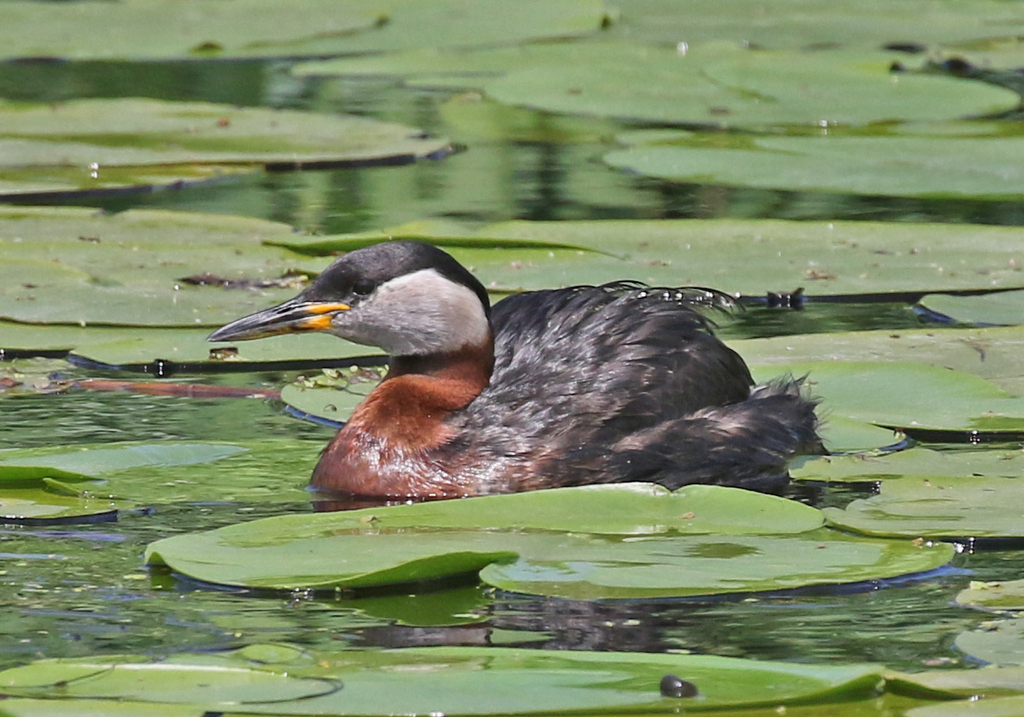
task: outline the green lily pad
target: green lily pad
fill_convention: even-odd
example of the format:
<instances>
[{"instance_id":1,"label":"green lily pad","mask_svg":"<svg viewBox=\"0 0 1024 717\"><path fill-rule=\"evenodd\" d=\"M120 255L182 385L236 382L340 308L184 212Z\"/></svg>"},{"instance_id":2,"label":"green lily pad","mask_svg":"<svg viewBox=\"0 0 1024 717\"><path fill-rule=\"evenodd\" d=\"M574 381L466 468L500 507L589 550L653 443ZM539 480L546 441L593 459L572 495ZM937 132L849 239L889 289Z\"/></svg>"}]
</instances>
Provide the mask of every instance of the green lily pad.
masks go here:
<instances>
[{"instance_id":1,"label":"green lily pad","mask_svg":"<svg viewBox=\"0 0 1024 717\"><path fill-rule=\"evenodd\" d=\"M83 174L95 173L100 181L107 167L190 164L251 164L285 167L355 163L380 160L412 160L448 151L446 140L424 138L420 130L360 117L205 103L171 102L140 98L75 100L55 105L0 103L0 144L4 168L54 166L79 168Z\"/></svg>"},{"instance_id":2,"label":"green lily pad","mask_svg":"<svg viewBox=\"0 0 1024 717\"><path fill-rule=\"evenodd\" d=\"M1016 268L1024 264L1024 253L1018 228L967 225L864 222L806 222L771 220L602 220L543 222L513 221L488 225L473 232L479 238L558 243L591 251L550 249L502 251L466 248L467 235L433 234L420 224L410 229L394 228L387 235L395 239L418 238L447 248L492 290L536 289L634 279L661 286L707 285L729 293L761 295L768 291L791 291L804 285L808 295L930 291L1024 287L1024 275ZM302 251L332 252L340 240L365 241L366 235L342 235L305 240L281 239Z\"/></svg>"},{"instance_id":3,"label":"green lily pad","mask_svg":"<svg viewBox=\"0 0 1024 717\"><path fill-rule=\"evenodd\" d=\"M480 575L487 584L514 592L582 600L618 598L653 598L784 590L809 586L859 582L929 571L945 565L955 553L951 544L916 545L908 541L866 540L834 531L823 530L791 536L714 536L666 538L654 537L618 542L598 541L523 554L515 563L489 565Z\"/></svg>"},{"instance_id":4,"label":"green lily pad","mask_svg":"<svg viewBox=\"0 0 1024 717\"><path fill-rule=\"evenodd\" d=\"M151 211L135 211L109 216L82 209L11 208L0 212L0 316L27 323L155 325L162 326L215 326L296 294L294 285L277 286L278 280L296 267L296 257L285 250L259 245L260 239L291 234L290 226L248 219ZM188 285L182 278L213 273L218 278L209 285ZM218 285L219 280L242 281L241 288L229 289Z\"/></svg>"},{"instance_id":5,"label":"green lily pad","mask_svg":"<svg viewBox=\"0 0 1024 717\"><path fill-rule=\"evenodd\" d=\"M231 708L241 709L250 705L269 704L315 698L341 689L341 685L333 680L318 678L300 678L234 664L216 656L196 657L188 661L171 658L156 662L130 658L99 660L42 661L28 666L11 668L0 674L0 690L9 695L25 697L53 697L56 690L64 698L115 698L136 703L180 703L203 705L208 709Z\"/></svg>"},{"instance_id":6,"label":"green lily pad","mask_svg":"<svg viewBox=\"0 0 1024 717\"><path fill-rule=\"evenodd\" d=\"M822 481L857 482L897 479L909 475L953 479L960 476L1016 477L1024 474L1024 452L1017 450L1002 450L998 449L974 450L938 451L922 447L915 447L905 450L883 455L827 456L808 458L798 467L791 469L792 478Z\"/></svg>"},{"instance_id":7,"label":"green lily pad","mask_svg":"<svg viewBox=\"0 0 1024 717\"><path fill-rule=\"evenodd\" d=\"M826 508L824 512L830 525L866 535L886 537L963 538L989 538L1024 537L1024 527L1019 506L1024 498L1024 482L1017 478L962 476L953 478L906 476L901 479L883 482L879 494L851 502L846 509Z\"/></svg>"},{"instance_id":8,"label":"green lily pad","mask_svg":"<svg viewBox=\"0 0 1024 717\"><path fill-rule=\"evenodd\" d=\"M832 454L854 452L862 452L892 446L906 440L905 435L898 431L838 416L831 416L824 420L818 431L828 451Z\"/></svg>"},{"instance_id":9,"label":"green lily pad","mask_svg":"<svg viewBox=\"0 0 1024 717\"><path fill-rule=\"evenodd\" d=\"M41 166L6 168L0 163L0 198L19 198L62 197L70 193L80 192L99 194L131 188L137 191L152 190L175 190L189 185L230 181L263 173L262 167L257 165L229 165L109 166L101 173L88 167L74 166L65 167Z\"/></svg>"},{"instance_id":10,"label":"green lily pad","mask_svg":"<svg viewBox=\"0 0 1024 717\"><path fill-rule=\"evenodd\" d=\"M814 528L818 511L759 494L711 486L691 486L673 494L653 486L626 485L565 489L330 514L281 516L202 533L168 538L149 545L145 559L196 579L221 584L278 589L382 586L478 570L486 583L513 591L583 599L660 597L760 591L884 578L930 570L945 564L952 555L952 546L921 546L908 542L872 541ZM754 534L769 530L781 533L767 538Z\"/></svg>"},{"instance_id":11,"label":"green lily pad","mask_svg":"<svg viewBox=\"0 0 1024 717\"><path fill-rule=\"evenodd\" d=\"M620 44L585 44L566 47L562 60L514 70L484 83L486 94L499 102L548 111L674 124L703 124L733 127L760 127L792 124L808 126L855 125L898 120L935 120L1003 111L1016 105L1020 97L1008 90L948 77L917 75L891 75L892 54L859 51L769 52L722 45L692 45L682 55L678 50ZM711 175L705 167L699 172Z\"/></svg>"},{"instance_id":12,"label":"green lily pad","mask_svg":"<svg viewBox=\"0 0 1024 717\"><path fill-rule=\"evenodd\" d=\"M1005 390L1019 395L1024 392L1024 327L970 329L934 328L894 331L890 330L820 333L731 341L726 342L751 364L765 367L765 371L778 371L780 365L818 361L916 362L967 372L989 380Z\"/></svg>"},{"instance_id":13,"label":"green lily pad","mask_svg":"<svg viewBox=\"0 0 1024 717\"><path fill-rule=\"evenodd\" d=\"M958 649L977 660L1000 666L1024 666L1024 619L994 619L983 624L977 629L964 632L957 636L954 644Z\"/></svg>"},{"instance_id":14,"label":"green lily pad","mask_svg":"<svg viewBox=\"0 0 1024 717\"><path fill-rule=\"evenodd\" d=\"M7 3L5 22L0 31L0 45L3 58L54 57L73 59L142 59L204 57L258 57L323 53L348 35L372 29L388 13L386 4L372 0L350 2L340 9L316 0L297 0L286 8L267 0L251 0L220 3L214 6L192 0L171 3L158 1L135 0L117 7L90 2L74 8L41 5L28 1ZM113 25L119 28L119 42L111 44L108 32Z\"/></svg>"},{"instance_id":15,"label":"green lily pad","mask_svg":"<svg viewBox=\"0 0 1024 717\"><path fill-rule=\"evenodd\" d=\"M906 717L1024 717L1024 697L1015 696L990 699L952 702L918 707L906 711Z\"/></svg>"},{"instance_id":16,"label":"green lily pad","mask_svg":"<svg viewBox=\"0 0 1024 717\"><path fill-rule=\"evenodd\" d=\"M100 516L115 516L117 511L134 507L133 503L100 494L94 496L93 491L83 489L80 493L75 489L69 489L68 485L48 479L36 488L3 488L0 492L0 522L82 522Z\"/></svg>"},{"instance_id":17,"label":"green lily pad","mask_svg":"<svg viewBox=\"0 0 1024 717\"><path fill-rule=\"evenodd\" d=\"M875 196L940 197L970 197L982 199L1019 198L1024 192L1024 171L1011 159L1024 149L1024 138L952 137L744 137L717 147L701 146L699 141L686 145L642 145L609 153L603 159L609 165L643 175L681 182L799 191L823 191Z\"/></svg>"},{"instance_id":18,"label":"green lily pad","mask_svg":"<svg viewBox=\"0 0 1024 717\"><path fill-rule=\"evenodd\" d=\"M928 310L963 323L995 325L1018 325L1024 323L1024 291L1013 291L977 296L957 296L941 294L931 294L922 298L920 304Z\"/></svg>"},{"instance_id":19,"label":"green lily pad","mask_svg":"<svg viewBox=\"0 0 1024 717\"><path fill-rule=\"evenodd\" d=\"M684 705L687 711L849 700L870 696L881 681L880 668L870 665L819 666L735 659L716 656L565 652L501 648L446 647L375 651L318 652L286 651L284 646L252 646L224 655L180 655L153 662L127 662L133 658L47 660L0 672L4 693L43 695L55 700L80 694L145 704L186 703L249 713L363 715L424 714L441 712L451 715L507 714L511 704L517 713L662 712ZM658 683L668 671L696 685L700 696L693 698L662 698ZM276 700L264 691L276 683L283 690ZM181 693L175 695L170 688L175 678L182 681ZM326 685L343 685L342 689L314 692ZM251 672L249 686L242 682L246 672Z\"/></svg>"},{"instance_id":20,"label":"green lily pad","mask_svg":"<svg viewBox=\"0 0 1024 717\"><path fill-rule=\"evenodd\" d=\"M1013 580L1002 582L988 582L972 581L968 589L962 590L955 598L956 603L962 606L992 611L1011 611L1024 610L1024 580Z\"/></svg>"},{"instance_id":21,"label":"green lily pad","mask_svg":"<svg viewBox=\"0 0 1024 717\"><path fill-rule=\"evenodd\" d=\"M619 26L628 37L654 44L675 44L683 40L691 44L715 40L728 40L758 47L783 48L854 46L877 48L890 43L952 43L1013 35L1008 29L1020 21L1016 9L996 0L975 0L965 3L951 3L938 0L908 0L895 5L885 0L841 0L829 3L827 12L821 12L821 6L813 0L792 1L772 6L770 13L759 0L726 0L710 5L701 5L699 11L681 12L676 0L638 0L630 3Z\"/></svg>"},{"instance_id":22,"label":"green lily pad","mask_svg":"<svg viewBox=\"0 0 1024 717\"><path fill-rule=\"evenodd\" d=\"M928 698L987 698L1024 693L1024 668L1016 667L989 667L984 669L964 669L934 670L918 673L895 672L886 674L886 689L899 693Z\"/></svg>"},{"instance_id":23,"label":"green lily pad","mask_svg":"<svg viewBox=\"0 0 1024 717\"><path fill-rule=\"evenodd\" d=\"M7 717L64 717L69 714L73 714L77 717L203 717L205 710L201 707L189 705L147 704L141 707L138 703L124 702L117 700L75 699L31 699L9 698L4 701L3 714Z\"/></svg>"},{"instance_id":24,"label":"green lily pad","mask_svg":"<svg viewBox=\"0 0 1024 717\"><path fill-rule=\"evenodd\" d=\"M318 443L294 440L265 439L235 443L156 443L92 446L70 450L66 448L24 449L0 452L0 472L8 465L22 471L28 466L37 466L42 473L56 469L76 471L103 479L103 490L136 503L252 502L309 503L309 494L305 489L322 445Z\"/></svg>"},{"instance_id":25,"label":"green lily pad","mask_svg":"<svg viewBox=\"0 0 1024 717\"><path fill-rule=\"evenodd\" d=\"M835 414L883 426L905 429L973 432L977 431L1018 433L1024 430L1024 399L1011 396L990 382L973 375L922 364L898 362L841 362L837 361L752 368L752 374L758 382L770 379L782 370L794 376L808 375L807 385L811 393L820 398L829 411Z\"/></svg>"}]
</instances>

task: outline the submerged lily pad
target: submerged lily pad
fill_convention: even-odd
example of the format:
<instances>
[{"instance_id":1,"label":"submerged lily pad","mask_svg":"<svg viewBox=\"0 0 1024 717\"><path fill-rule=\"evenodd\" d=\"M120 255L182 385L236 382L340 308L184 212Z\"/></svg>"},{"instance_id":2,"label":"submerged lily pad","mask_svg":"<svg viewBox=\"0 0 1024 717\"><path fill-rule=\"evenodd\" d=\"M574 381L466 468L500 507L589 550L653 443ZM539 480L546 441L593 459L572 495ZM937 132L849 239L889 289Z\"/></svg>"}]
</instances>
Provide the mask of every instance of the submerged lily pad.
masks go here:
<instances>
[{"instance_id":1,"label":"submerged lily pad","mask_svg":"<svg viewBox=\"0 0 1024 717\"><path fill-rule=\"evenodd\" d=\"M640 146L607 154L604 159L609 165L656 178L693 183L799 191L827 191L872 196L945 197L971 197L983 199L1017 199L1024 193L1024 170L1012 160L1024 150L1024 138L948 137L773 137L739 138L733 144L711 148L694 143L689 146L660 144Z\"/></svg>"},{"instance_id":2,"label":"submerged lily pad","mask_svg":"<svg viewBox=\"0 0 1024 717\"><path fill-rule=\"evenodd\" d=\"M1012 580L1003 582L988 582L972 581L968 589L962 590L955 598L956 603L962 606L992 611L1024 611L1024 580ZM1020 682L1024 686L1024 679Z\"/></svg>"},{"instance_id":3,"label":"submerged lily pad","mask_svg":"<svg viewBox=\"0 0 1024 717\"><path fill-rule=\"evenodd\" d=\"M957 296L941 294L933 294L923 297L920 302L925 309L963 323L990 325L1019 325L1024 323L1024 291L1013 291L977 296Z\"/></svg>"},{"instance_id":4,"label":"submerged lily pad","mask_svg":"<svg viewBox=\"0 0 1024 717\"><path fill-rule=\"evenodd\" d=\"M1018 478L963 476L953 478L906 476L901 479L883 482L878 495L853 501L845 509L831 508L823 509L829 524L846 530L873 536L923 538L991 538L1024 537L1024 523L1021 519L1020 505L1024 502L1024 482Z\"/></svg>"},{"instance_id":5,"label":"submerged lily pad","mask_svg":"<svg viewBox=\"0 0 1024 717\"><path fill-rule=\"evenodd\" d=\"M507 714L512 704L518 714L557 714L583 711L660 712L685 705L687 711L849 700L871 695L881 680L880 668L870 665L819 666L696 655L567 652L487 647L435 647L377 651L310 652L280 646L253 645L225 655L179 655L154 662L142 662L130 657L42 661L0 673L0 684L6 694L66 698L81 695L141 704L187 703L232 712L287 714L381 715L442 713L450 715ZM668 671L698 686L698 698L670 700L662 697L658 684ZM176 678L182 681L181 693L174 696L169 688ZM276 684L283 690L277 699L264 692ZM251 673L249 686L241 682L246 672Z\"/></svg>"},{"instance_id":6,"label":"submerged lily pad","mask_svg":"<svg viewBox=\"0 0 1024 717\"><path fill-rule=\"evenodd\" d=\"M1024 398L1010 396L995 385L977 376L922 364L898 362L841 362L837 361L752 368L752 373L757 381L767 380L782 371L797 376L808 375L807 388L835 414L878 425L903 429L971 432L976 431L1018 433L1024 431Z\"/></svg>"}]
</instances>

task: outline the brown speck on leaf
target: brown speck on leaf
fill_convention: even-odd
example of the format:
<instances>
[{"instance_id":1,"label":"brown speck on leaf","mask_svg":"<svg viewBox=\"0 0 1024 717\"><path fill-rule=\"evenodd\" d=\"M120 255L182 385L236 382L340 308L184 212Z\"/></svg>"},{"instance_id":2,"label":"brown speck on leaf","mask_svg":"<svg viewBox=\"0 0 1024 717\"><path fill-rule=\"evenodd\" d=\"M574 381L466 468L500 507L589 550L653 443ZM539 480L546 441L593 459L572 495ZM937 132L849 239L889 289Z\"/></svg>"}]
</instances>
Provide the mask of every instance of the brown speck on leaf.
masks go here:
<instances>
[{"instance_id":1,"label":"brown speck on leaf","mask_svg":"<svg viewBox=\"0 0 1024 717\"><path fill-rule=\"evenodd\" d=\"M688 512L681 515L680 518L686 520L691 520L695 518L695 513L693 512Z\"/></svg>"},{"instance_id":2,"label":"brown speck on leaf","mask_svg":"<svg viewBox=\"0 0 1024 717\"><path fill-rule=\"evenodd\" d=\"M101 241L100 237L96 236L87 236L81 235L77 238L82 241L99 244Z\"/></svg>"},{"instance_id":3,"label":"brown speck on leaf","mask_svg":"<svg viewBox=\"0 0 1024 717\"><path fill-rule=\"evenodd\" d=\"M708 110L709 114L715 116L722 116L731 114L731 110L725 107L719 107L710 107Z\"/></svg>"},{"instance_id":4,"label":"brown speck on leaf","mask_svg":"<svg viewBox=\"0 0 1024 717\"><path fill-rule=\"evenodd\" d=\"M230 119L227 117L222 117L217 120L217 127L229 127L231 123Z\"/></svg>"},{"instance_id":5,"label":"brown speck on leaf","mask_svg":"<svg viewBox=\"0 0 1024 717\"><path fill-rule=\"evenodd\" d=\"M582 90L579 88L571 88L567 89L567 94L570 95L575 96L582 95Z\"/></svg>"},{"instance_id":6,"label":"brown speck on leaf","mask_svg":"<svg viewBox=\"0 0 1024 717\"><path fill-rule=\"evenodd\" d=\"M38 285L30 283L26 283L22 285L22 287L28 289L33 289L38 288Z\"/></svg>"},{"instance_id":7,"label":"brown speck on leaf","mask_svg":"<svg viewBox=\"0 0 1024 717\"><path fill-rule=\"evenodd\" d=\"M911 247L908 253L911 255L916 255L920 253L920 252L919 248L915 247Z\"/></svg>"},{"instance_id":8,"label":"brown speck on leaf","mask_svg":"<svg viewBox=\"0 0 1024 717\"><path fill-rule=\"evenodd\" d=\"M1021 263L1015 258L1011 258L1008 263L1009 267L1015 271L1021 271L1022 269Z\"/></svg>"},{"instance_id":9,"label":"brown speck on leaf","mask_svg":"<svg viewBox=\"0 0 1024 717\"><path fill-rule=\"evenodd\" d=\"M804 272L806 277L811 280L832 280L837 278L836 274L831 272L815 269L809 269Z\"/></svg>"},{"instance_id":10,"label":"brown speck on leaf","mask_svg":"<svg viewBox=\"0 0 1024 717\"><path fill-rule=\"evenodd\" d=\"M239 360L239 352L237 348L233 347L225 347L221 348L209 349L209 359L216 361L226 361Z\"/></svg>"}]
</instances>

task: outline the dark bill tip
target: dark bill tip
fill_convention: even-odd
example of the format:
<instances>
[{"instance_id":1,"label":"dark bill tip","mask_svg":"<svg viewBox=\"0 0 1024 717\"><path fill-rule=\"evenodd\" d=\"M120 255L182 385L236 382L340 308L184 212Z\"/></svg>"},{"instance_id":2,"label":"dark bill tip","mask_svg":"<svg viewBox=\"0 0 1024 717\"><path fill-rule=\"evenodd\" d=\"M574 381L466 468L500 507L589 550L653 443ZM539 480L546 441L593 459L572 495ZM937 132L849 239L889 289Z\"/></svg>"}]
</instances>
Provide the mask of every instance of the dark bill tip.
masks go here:
<instances>
[{"instance_id":1,"label":"dark bill tip","mask_svg":"<svg viewBox=\"0 0 1024 717\"><path fill-rule=\"evenodd\" d=\"M332 318L337 312L350 310L350 306L342 303L318 302L306 302L292 300L233 321L210 334L206 339L212 342L239 341L256 339L289 333L329 330Z\"/></svg>"}]
</instances>

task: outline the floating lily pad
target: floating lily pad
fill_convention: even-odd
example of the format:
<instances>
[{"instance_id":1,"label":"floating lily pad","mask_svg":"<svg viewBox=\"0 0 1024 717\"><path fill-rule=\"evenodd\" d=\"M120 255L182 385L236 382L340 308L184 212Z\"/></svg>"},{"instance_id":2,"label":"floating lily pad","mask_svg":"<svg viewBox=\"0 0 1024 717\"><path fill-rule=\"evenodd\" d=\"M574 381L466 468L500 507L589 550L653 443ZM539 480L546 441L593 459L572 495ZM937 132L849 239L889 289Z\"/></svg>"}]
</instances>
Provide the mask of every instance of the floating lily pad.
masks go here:
<instances>
[{"instance_id":1,"label":"floating lily pad","mask_svg":"<svg viewBox=\"0 0 1024 717\"><path fill-rule=\"evenodd\" d=\"M305 489L321 448L320 443L292 440L267 439L237 443L156 443L92 446L70 450L66 448L20 449L0 453L0 476L6 465L21 471L32 465L44 473L56 469L78 472L103 479L103 490L136 503L164 503L250 501L292 502L307 503L310 497Z\"/></svg>"},{"instance_id":2,"label":"floating lily pad","mask_svg":"<svg viewBox=\"0 0 1024 717\"><path fill-rule=\"evenodd\" d=\"M158 661L141 662L131 657L42 661L0 673L4 693L63 699L84 695L141 704L189 704L231 712L292 714L376 715L444 713L451 715L507 714L512 704L518 714L553 714L600 711L661 712L685 704L687 711L850 700L871 695L881 680L880 668L870 665L819 666L696 655L567 652L498 648L446 647L375 651L305 652L282 645L254 645L226 655L180 655ZM658 684L668 671L698 686L699 697L672 699L662 697ZM170 689L176 678L182 682L179 693ZM276 685L282 689L276 697L266 691Z\"/></svg>"},{"instance_id":3,"label":"floating lily pad","mask_svg":"<svg viewBox=\"0 0 1024 717\"><path fill-rule=\"evenodd\" d=\"M489 585L515 592L584 600L616 598L650 598L786 590L808 586L860 582L929 571L948 563L954 552L951 545L918 546L908 541L868 541L833 531L824 530L792 536L717 536L666 538L653 537L613 543L597 541L522 555L515 563L489 565L480 576Z\"/></svg>"},{"instance_id":4,"label":"floating lily pad","mask_svg":"<svg viewBox=\"0 0 1024 717\"><path fill-rule=\"evenodd\" d=\"M950 43L1014 35L1006 30L1020 21L1016 9L996 0L975 0L965 3L951 3L940 0L908 0L895 5L885 0L843 0L829 3L826 13L815 0L798 0L772 6L770 13L759 0L726 0L681 13L677 0L634 0L624 11L620 27L627 36L651 43L674 44L684 40L692 45L710 40L727 40L759 47L780 48L855 46L877 48L892 43Z\"/></svg>"},{"instance_id":5,"label":"floating lily pad","mask_svg":"<svg viewBox=\"0 0 1024 717\"><path fill-rule=\"evenodd\" d=\"M285 168L346 165L385 161L392 163L445 154L450 148L446 140L425 138L420 130L361 117L204 103L166 102L148 98L74 100L56 105L30 105L0 102L0 169L51 167L77 168L81 173L79 187L89 189L122 186L124 177L105 178L108 168L198 164L215 165L238 164Z\"/></svg>"},{"instance_id":6,"label":"floating lily pad","mask_svg":"<svg viewBox=\"0 0 1024 717\"><path fill-rule=\"evenodd\" d=\"M891 537L958 538L991 538L1024 537L1024 523L1021 519L1020 506L1024 500L1024 482L1018 478L963 476L951 478L907 476L883 483L879 494L851 502L845 510L830 507L823 510L830 525L846 530L873 536Z\"/></svg>"},{"instance_id":7,"label":"floating lily pad","mask_svg":"<svg viewBox=\"0 0 1024 717\"><path fill-rule=\"evenodd\" d=\"M3 168L0 161L0 198L56 198L79 192L91 195L120 192L130 188L134 191L172 190L195 184L227 181L262 174L262 167L257 165L184 165L131 167L123 166L109 166L101 173L88 166L58 167L43 166ZM0 148L5 143L0 139Z\"/></svg>"},{"instance_id":8,"label":"floating lily pad","mask_svg":"<svg viewBox=\"0 0 1024 717\"><path fill-rule=\"evenodd\" d=\"M1024 619L995 619L985 623L977 629L964 632L957 636L954 646L976 660L1002 666L1024 666Z\"/></svg>"},{"instance_id":9,"label":"floating lily pad","mask_svg":"<svg viewBox=\"0 0 1024 717\"><path fill-rule=\"evenodd\" d=\"M807 516L781 517L804 508L736 489L693 485L674 494L649 486L602 486L375 509L336 514L281 516L203 533L166 538L149 546L145 559L196 579L221 584L278 589L382 586L479 570L485 582L508 590L581 599L660 597L760 591L884 578L930 570L945 564L953 554L951 546L918 546L909 542L871 541L820 530L807 532L816 521L816 511L806 510ZM766 537L750 534L773 529L791 534ZM676 536L626 538L667 531ZM573 533L538 532L538 528L569 530ZM566 511L561 501L570 501L574 511ZM715 536L701 535L714 526ZM597 536L594 531L620 535Z\"/></svg>"},{"instance_id":10,"label":"floating lily pad","mask_svg":"<svg viewBox=\"0 0 1024 717\"><path fill-rule=\"evenodd\" d=\"M897 362L822 362L753 368L752 373L757 381L767 380L779 373L781 369L794 376L808 375L807 386L811 393L820 398L831 412L857 420L906 430L975 431L1018 433L1024 431L1024 399L1011 396L990 382L973 375L921 364Z\"/></svg>"},{"instance_id":11,"label":"floating lily pad","mask_svg":"<svg viewBox=\"0 0 1024 717\"><path fill-rule=\"evenodd\" d=\"M294 295L297 289L285 280L283 287L277 283L297 266L297 257L285 250L259 245L260 239L290 235L292 230L285 225L248 219L154 211L132 211L110 216L83 209L9 208L0 212L0 316L28 323L153 325L162 326L215 326ZM183 278L211 274L220 278L209 285L189 285ZM240 282L238 288L223 288L218 281Z\"/></svg>"},{"instance_id":12,"label":"floating lily pad","mask_svg":"<svg viewBox=\"0 0 1024 717\"><path fill-rule=\"evenodd\" d=\"M1003 582L988 582L972 581L968 589L962 590L955 598L956 603L963 606L992 611L1024 611L1024 580L1012 580ZM1024 686L1024 679L1020 682Z\"/></svg>"},{"instance_id":13,"label":"floating lily pad","mask_svg":"<svg viewBox=\"0 0 1024 717\"><path fill-rule=\"evenodd\" d=\"M957 296L941 294L933 294L923 297L920 302L925 309L963 323L991 325L1018 325L1024 323L1024 291L1011 291L979 296Z\"/></svg>"},{"instance_id":14,"label":"floating lily pad","mask_svg":"<svg viewBox=\"0 0 1024 717\"><path fill-rule=\"evenodd\" d=\"M900 120L953 118L1001 111L1015 107L1020 97L1008 90L948 77L921 75L891 75L892 54L859 51L771 52L718 45L693 45L683 55L675 49L611 44L567 45L561 62L520 68L483 84L487 95L499 102L549 111L675 124L704 124L733 127L758 127L778 125L853 125ZM698 173L714 176L703 166Z\"/></svg>"},{"instance_id":15,"label":"floating lily pad","mask_svg":"<svg viewBox=\"0 0 1024 717\"><path fill-rule=\"evenodd\" d=\"M79 699L31 699L9 698L4 700L4 715L11 717L64 717L69 714L73 714L77 717L203 717L205 710L201 707L189 705L147 704L140 708L140 704L115 700Z\"/></svg>"},{"instance_id":16,"label":"floating lily pad","mask_svg":"<svg viewBox=\"0 0 1024 717\"><path fill-rule=\"evenodd\" d=\"M806 334L726 342L752 365L764 366L767 372L770 366L817 361L917 362L967 372L989 380L1011 393L1024 394L1024 329L1018 327L975 329L959 329L934 327L927 329L862 331Z\"/></svg>"},{"instance_id":17,"label":"floating lily pad","mask_svg":"<svg viewBox=\"0 0 1024 717\"><path fill-rule=\"evenodd\" d=\"M860 452L892 446L906 440L905 435L898 431L838 416L831 416L823 422L818 431L828 451L833 454L852 452Z\"/></svg>"},{"instance_id":18,"label":"floating lily pad","mask_svg":"<svg viewBox=\"0 0 1024 717\"><path fill-rule=\"evenodd\" d=\"M337 681L319 678L301 678L231 663L217 656L197 657L186 660L171 658L155 662L138 659L45 661L0 672L0 689L7 694L25 697L53 697L56 691L67 698L114 698L137 703L180 703L202 705L211 710L229 708L242 709L250 705L271 704L319 697L342 689Z\"/></svg>"},{"instance_id":19,"label":"floating lily pad","mask_svg":"<svg viewBox=\"0 0 1024 717\"><path fill-rule=\"evenodd\" d=\"M919 476L951 479L974 476L1013 477L1024 475L1024 451L1002 449L938 451L922 447L915 447L909 449L883 455L829 456L810 458L791 470L792 478L824 481L857 482L897 479L906 476Z\"/></svg>"},{"instance_id":20,"label":"floating lily pad","mask_svg":"<svg viewBox=\"0 0 1024 717\"><path fill-rule=\"evenodd\" d=\"M268 0L234 0L213 5L199 1L133 0L122 7L90 2L74 8L43 5L28 1L6 3L5 22L0 31L0 55L6 58L149 59L324 56L417 47L428 44L450 46L513 43L536 38L581 35L598 30L607 13L602 3L592 0L528 0L511 6L494 0L433 2L360 0L342 5L322 0L298 0L285 6ZM119 27L119 43L109 43L109 28Z\"/></svg>"},{"instance_id":21,"label":"floating lily pad","mask_svg":"<svg viewBox=\"0 0 1024 717\"><path fill-rule=\"evenodd\" d=\"M473 232L479 238L557 243L591 251L550 249L502 251L466 248L467 236L429 233L423 226L387 232L394 239L419 238L450 249L453 255L473 270L489 289L533 289L634 279L662 286L710 286L729 293L761 295L768 291L791 291L804 285L808 295L930 291L1024 286L1024 275L1016 269L1024 263L1024 250L1018 228L964 225L860 222L805 222L770 220L603 220L543 222L513 221L489 225ZM343 240L366 240L365 234L306 239L282 238L290 246L306 251L330 252Z\"/></svg>"},{"instance_id":22,"label":"floating lily pad","mask_svg":"<svg viewBox=\"0 0 1024 717\"><path fill-rule=\"evenodd\" d=\"M989 698L998 696L1013 695L1024 692L1024 668L1014 667L998 668L994 666L983 669L966 669L934 670L914 674L901 672L886 674L886 685L888 690L926 698Z\"/></svg>"},{"instance_id":23,"label":"floating lily pad","mask_svg":"<svg viewBox=\"0 0 1024 717\"><path fill-rule=\"evenodd\" d=\"M1015 696L981 700L961 701L916 707L907 711L905 717L1024 717L1024 697Z\"/></svg>"},{"instance_id":24,"label":"floating lily pad","mask_svg":"<svg viewBox=\"0 0 1024 717\"><path fill-rule=\"evenodd\" d=\"M1018 199L1024 192L1024 170L1011 159L1024 150L1024 138L950 137L820 137L744 137L718 147L669 145L644 145L609 153L603 158L608 165L655 178L684 182L795 191L826 191L872 196L943 197L972 197L982 199Z\"/></svg>"}]
</instances>

